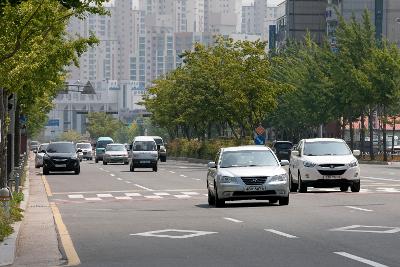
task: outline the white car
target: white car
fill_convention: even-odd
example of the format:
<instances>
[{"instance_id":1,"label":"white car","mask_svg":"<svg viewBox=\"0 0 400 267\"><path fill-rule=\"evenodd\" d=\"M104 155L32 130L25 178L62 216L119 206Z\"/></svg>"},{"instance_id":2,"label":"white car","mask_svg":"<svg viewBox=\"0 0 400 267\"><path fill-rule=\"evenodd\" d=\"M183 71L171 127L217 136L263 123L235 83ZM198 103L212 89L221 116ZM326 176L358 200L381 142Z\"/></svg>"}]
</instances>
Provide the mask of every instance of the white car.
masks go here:
<instances>
[{"instance_id":1,"label":"white car","mask_svg":"<svg viewBox=\"0 0 400 267\"><path fill-rule=\"evenodd\" d=\"M43 167L43 157L45 153L42 151L46 151L47 147L50 144L48 143L42 143L37 150L36 154L35 155L35 168L38 168Z\"/></svg>"},{"instance_id":2,"label":"white car","mask_svg":"<svg viewBox=\"0 0 400 267\"><path fill-rule=\"evenodd\" d=\"M342 192L346 192L350 186L352 192L360 192L360 170L358 162L355 157L360 155L360 150L351 151L343 139L324 138L316 138L314 139L304 139L299 142L295 150L291 151L291 157L289 167L289 176L291 191L298 191L302 193L307 192L307 187L322 188L326 188L339 187Z\"/></svg>"},{"instance_id":3,"label":"white car","mask_svg":"<svg viewBox=\"0 0 400 267\"><path fill-rule=\"evenodd\" d=\"M109 163L122 163L126 165L129 163L128 154L128 153L124 144L111 143L113 144L107 144L103 158L103 165L107 165Z\"/></svg>"},{"instance_id":4,"label":"white car","mask_svg":"<svg viewBox=\"0 0 400 267\"><path fill-rule=\"evenodd\" d=\"M92 160L94 155L93 150L93 149L90 143L77 143L76 145L77 149L81 149L82 150L82 154L81 156L83 159Z\"/></svg>"}]
</instances>

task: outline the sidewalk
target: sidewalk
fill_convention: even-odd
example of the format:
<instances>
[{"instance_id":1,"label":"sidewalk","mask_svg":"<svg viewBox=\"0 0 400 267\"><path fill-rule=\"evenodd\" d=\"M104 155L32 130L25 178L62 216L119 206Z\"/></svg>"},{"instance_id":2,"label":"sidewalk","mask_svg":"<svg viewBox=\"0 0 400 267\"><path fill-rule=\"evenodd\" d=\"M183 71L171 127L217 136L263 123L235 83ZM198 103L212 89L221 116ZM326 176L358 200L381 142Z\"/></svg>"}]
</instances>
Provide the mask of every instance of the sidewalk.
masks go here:
<instances>
[{"instance_id":1,"label":"sidewalk","mask_svg":"<svg viewBox=\"0 0 400 267\"><path fill-rule=\"evenodd\" d=\"M44 185L41 178L40 169L35 169L32 161L30 161L29 174L29 183L25 184L29 187L29 195L28 204L24 213L24 217L18 233L18 228L10 239L14 239L14 242L9 242L8 256L11 260L15 250L15 258L12 266L41 266L59 266L65 263L60 252L58 240L52 211L48 201Z\"/></svg>"}]
</instances>

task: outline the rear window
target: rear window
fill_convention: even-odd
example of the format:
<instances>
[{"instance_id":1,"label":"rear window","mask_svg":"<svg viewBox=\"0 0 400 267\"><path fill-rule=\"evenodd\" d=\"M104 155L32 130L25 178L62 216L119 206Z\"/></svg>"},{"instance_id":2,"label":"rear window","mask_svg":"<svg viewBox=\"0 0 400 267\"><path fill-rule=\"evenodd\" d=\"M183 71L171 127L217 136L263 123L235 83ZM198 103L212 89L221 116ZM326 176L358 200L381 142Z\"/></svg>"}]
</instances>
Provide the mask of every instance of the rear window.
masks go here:
<instances>
[{"instance_id":1,"label":"rear window","mask_svg":"<svg viewBox=\"0 0 400 267\"><path fill-rule=\"evenodd\" d=\"M106 148L107 151L125 151L126 149L124 145L108 145Z\"/></svg>"},{"instance_id":2,"label":"rear window","mask_svg":"<svg viewBox=\"0 0 400 267\"><path fill-rule=\"evenodd\" d=\"M82 148L86 149L90 149L91 148L91 144L87 143L83 143L83 144L78 143L77 146L77 148L83 149Z\"/></svg>"},{"instance_id":3,"label":"rear window","mask_svg":"<svg viewBox=\"0 0 400 267\"><path fill-rule=\"evenodd\" d=\"M160 138L154 138L155 141L157 145L163 145L163 140Z\"/></svg>"},{"instance_id":4,"label":"rear window","mask_svg":"<svg viewBox=\"0 0 400 267\"><path fill-rule=\"evenodd\" d=\"M136 141L133 145L133 151L152 151L157 150L155 142L149 141Z\"/></svg>"},{"instance_id":5,"label":"rear window","mask_svg":"<svg viewBox=\"0 0 400 267\"><path fill-rule=\"evenodd\" d=\"M273 146L277 149L290 149L294 146L290 143L277 143Z\"/></svg>"},{"instance_id":6,"label":"rear window","mask_svg":"<svg viewBox=\"0 0 400 267\"><path fill-rule=\"evenodd\" d=\"M109 140L105 140L103 141L98 141L96 145L96 148L106 148L107 145L113 143L113 141Z\"/></svg>"},{"instance_id":7,"label":"rear window","mask_svg":"<svg viewBox=\"0 0 400 267\"><path fill-rule=\"evenodd\" d=\"M52 143L51 145L50 143L46 150L48 154L49 153L75 153L75 146L71 143Z\"/></svg>"}]
</instances>

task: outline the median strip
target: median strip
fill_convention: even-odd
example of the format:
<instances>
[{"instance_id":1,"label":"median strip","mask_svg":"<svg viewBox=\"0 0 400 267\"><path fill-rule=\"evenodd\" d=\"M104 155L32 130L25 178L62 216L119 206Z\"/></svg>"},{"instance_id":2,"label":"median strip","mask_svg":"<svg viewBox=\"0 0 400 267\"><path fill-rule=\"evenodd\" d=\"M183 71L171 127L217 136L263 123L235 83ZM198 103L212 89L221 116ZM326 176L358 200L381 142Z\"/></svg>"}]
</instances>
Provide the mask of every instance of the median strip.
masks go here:
<instances>
[{"instance_id":1,"label":"median strip","mask_svg":"<svg viewBox=\"0 0 400 267\"><path fill-rule=\"evenodd\" d=\"M367 259L360 257L344 252L333 252L336 254L341 256L346 257L353 260L364 263L365 264L375 267L389 267L386 265L384 265Z\"/></svg>"}]
</instances>

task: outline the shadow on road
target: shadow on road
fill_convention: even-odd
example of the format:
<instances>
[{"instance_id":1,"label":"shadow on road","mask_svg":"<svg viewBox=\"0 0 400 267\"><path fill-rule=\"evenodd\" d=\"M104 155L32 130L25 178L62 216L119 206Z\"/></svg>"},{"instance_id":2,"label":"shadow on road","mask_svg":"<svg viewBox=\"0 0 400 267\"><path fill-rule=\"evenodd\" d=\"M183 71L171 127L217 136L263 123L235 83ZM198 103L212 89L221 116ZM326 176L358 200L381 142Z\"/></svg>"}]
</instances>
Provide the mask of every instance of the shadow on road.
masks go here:
<instances>
[{"instance_id":1,"label":"shadow on road","mask_svg":"<svg viewBox=\"0 0 400 267\"><path fill-rule=\"evenodd\" d=\"M276 206L280 206L277 204L272 204L267 201L265 202L241 202L239 203L227 202L223 208L234 208L253 207L259 207L272 206L270 207ZM210 206L207 204L197 204L196 207L200 208L204 208L206 209L211 208L215 208L214 206ZM220 209L219 207L218 209Z\"/></svg>"}]
</instances>

